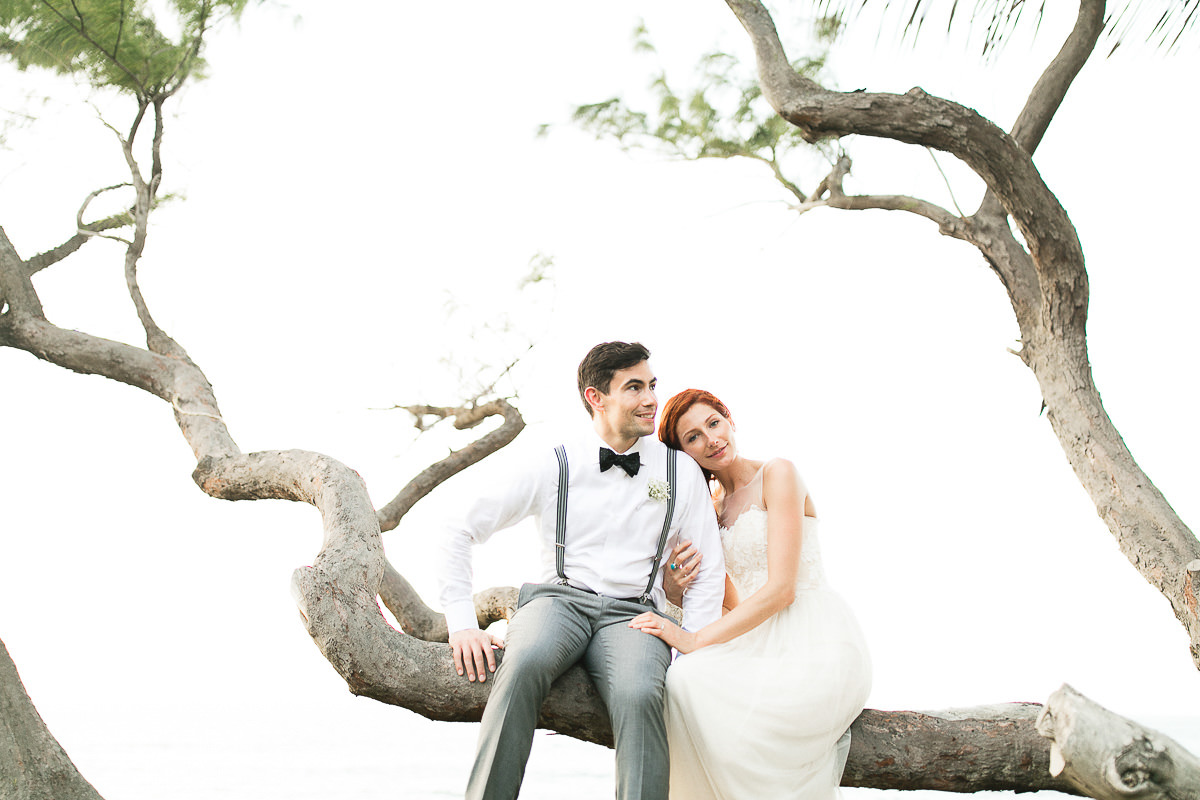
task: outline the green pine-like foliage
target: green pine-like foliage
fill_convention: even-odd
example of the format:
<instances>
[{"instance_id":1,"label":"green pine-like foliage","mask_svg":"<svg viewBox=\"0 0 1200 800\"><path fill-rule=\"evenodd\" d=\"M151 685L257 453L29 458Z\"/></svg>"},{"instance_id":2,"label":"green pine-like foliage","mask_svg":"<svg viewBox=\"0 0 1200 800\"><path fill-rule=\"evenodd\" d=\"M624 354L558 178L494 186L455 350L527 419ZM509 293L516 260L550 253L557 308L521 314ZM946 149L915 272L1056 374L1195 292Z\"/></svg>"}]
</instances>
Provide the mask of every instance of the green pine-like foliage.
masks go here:
<instances>
[{"instance_id":1,"label":"green pine-like foliage","mask_svg":"<svg viewBox=\"0 0 1200 800\"><path fill-rule=\"evenodd\" d=\"M169 29L178 32L173 40L164 31L142 0L0 0L0 51L21 69L38 67L87 78L94 86L115 88L144 100L172 95L188 77L200 77L203 66L201 54L205 33L219 17L239 15L249 0L170 0L166 7L173 16Z\"/></svg>"},{"instance_id":2,"label":"green pine-like foliage","mask_svg":"<svg viewBox=\"0 0 1200 800\"><path fill-rule=\"evenodd\" d=\"M579 106L573 111L573 121L600 139L616 139L624 149L647 148L665 152L668 156L687 160L744 157L770 165L777 179L800 200L805 199L801 190L784 177L781 164L789 152L815 147L803 140L799 130L777 115L762 96L756 74L727 53L715 52L701 58L694 83L687 91L677 92L662 71L657 72L649 87L656 106L653 111L636 110L620 98ZM824 66L824 54L792 63L797 72L816 79ZM634 35L634 50L653 56L655 49L644 27L639 26ZM831 36L817 38L825 45Z\"/></svg>"}]
</instances>

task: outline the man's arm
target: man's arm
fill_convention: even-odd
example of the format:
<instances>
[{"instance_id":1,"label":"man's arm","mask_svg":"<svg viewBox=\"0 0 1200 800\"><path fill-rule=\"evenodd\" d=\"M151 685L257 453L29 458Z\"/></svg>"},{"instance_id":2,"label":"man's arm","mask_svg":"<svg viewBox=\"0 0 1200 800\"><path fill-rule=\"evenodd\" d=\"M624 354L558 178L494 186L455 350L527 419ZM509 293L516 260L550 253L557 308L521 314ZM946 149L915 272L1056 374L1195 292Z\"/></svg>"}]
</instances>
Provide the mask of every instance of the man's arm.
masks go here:
<instances>
[{"instance_id":1,"label":"man's arm","mask_svg":"<svg viewBox=\"0 0 1200 800\"><path fill-rule=\"evenodd\" d=\"M474 607L472 587L472 547L490 538L497 531L508 527L537 511L539 492L546 480L538 469L519 470L509 483L476 499L464 517L448 523L440 542L438 564L439 594L446 620L456 673L472 680L485 681L488 670L495 672L496 664L493 647L503 647L503 642L491 634L479 629Z\"/></svg>"},{"instance_id":2,"label":"man's arm","mask_svg":"<svg viewBox=\"0 0 1200 800\"><path fill-rule=\"evenodd\" d=\"M683 514L679 531L679 538L689 539L702 555L699 572L683 597L683 628L693 632L720 618L725 591L725 567L717 521L711 498L698 466L689 458L680 458L680 474L689 469L686 482L680 481L687 493L683 500Z\"/></svg>"}]
</instances>

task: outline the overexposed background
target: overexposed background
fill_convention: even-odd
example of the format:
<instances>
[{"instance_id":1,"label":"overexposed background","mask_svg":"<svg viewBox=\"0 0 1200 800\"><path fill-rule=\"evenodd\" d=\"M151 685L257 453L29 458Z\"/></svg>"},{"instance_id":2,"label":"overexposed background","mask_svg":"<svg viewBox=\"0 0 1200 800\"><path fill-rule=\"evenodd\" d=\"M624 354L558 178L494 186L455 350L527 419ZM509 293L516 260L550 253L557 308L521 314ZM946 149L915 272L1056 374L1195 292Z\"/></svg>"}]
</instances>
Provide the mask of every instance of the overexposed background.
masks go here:
<instances>
[{"instance_id":1,"label":"overexposed background","mask_svg":"<svg viewBox=\"0 0 1200 800\"><path fill-rule=\"evenodd\" d=\"M440 360L505 359L521 337L494 334L503 313L536 343L511 376L530 427L509 450L444 484L383 539L392 562L433 603L432 544L443 518L530 451L587 422L574 390L574 366L594 342L620 337L649 345L663 398L690 385L712 389L732 407L744 453L796 460L818 503L829 575L857 609L875 654L874 708L937 708L1045 698L1064 681L1118 712L1194 736L1200 682L1167 602L1126 562L1074 477L1044 417L1033 375L1009 352L1019 335L1002 288L972 247L939 236L931 223L907 215L819 210L798 218L763 166L736 162L679 163L597 142L566 123L573 104L643 94L656 60L631 52L631 30L644 18L664 65L685 84L695 59L716 46L750 60L745 34L723 3L554 3L441 5L353 1L254 8L210 39L211 78L184 91L167 119L165 186L187 196L157 213L140 273L151 311L204 369L242 449L305 448L332 454L363 474L378 505L461 438L415 432L393 403L458 401L459 378ZM0 350L0 632L39 710L79 767L110 800L161 796L302 797L336 778L340 796L453 796L464 783L475 731L352 697L306 636L287 589L291 570L312 560L321 542L317 513L299 504L216 502L190 483L193 458L164 403L120 384L51 367L22 352ZM1189 191L1200 177L1190 133L1196 112L1172 87L1200 66L1194 51L1171 57L1129 46L1117 57L1088 64L1039 149L1036 162L1077 225L1089 262L1091 361L1108 409L1138 460L1186 521L1200 517L1193 299L1200 289ZM84 195L126 177L119 152L80 88L5 68L2 107L13 108L31 91L39 121L11 130L0 158L0 225L26 257L67 239ZM1034 37L1025 28L994 61L982 62L972 41L927 30L914 51L868 22L836 49L830 68L838 87L902 92L914 86L962 102L1007 127L1072 21L1066 8ZM122 285L120 247L99 241L36 279L51 322L140 344L140 331ZM951 205L936 164L925 151L858 138L846 142L856 164L848 191L909 193ZM526 797L608 786L609 752L547 735L536 744ZM530 538L520 530L498 536L477 555L478 587L528 580L536 564ZM981 192L947 156L940 157L961 207L972 210ZM516 290L536 253L554 258L554 284ZM129 113L101 96L93 101L121 129ZM776 15L786 39L804 20L789 10ZM809 190L825 172L810 163L799 182Z\"/></svg>"}]
</instances>

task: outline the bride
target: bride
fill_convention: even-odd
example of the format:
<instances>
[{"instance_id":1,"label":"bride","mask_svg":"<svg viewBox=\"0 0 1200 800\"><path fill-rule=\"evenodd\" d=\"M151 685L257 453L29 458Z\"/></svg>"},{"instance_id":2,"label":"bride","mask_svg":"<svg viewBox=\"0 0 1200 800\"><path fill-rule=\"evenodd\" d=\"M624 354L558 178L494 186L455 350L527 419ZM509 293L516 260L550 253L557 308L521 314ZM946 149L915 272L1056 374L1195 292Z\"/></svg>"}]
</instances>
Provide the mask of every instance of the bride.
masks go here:
<instances>
[{"instance_id":1,"label":"bride","mask_svg":"<svg viewBox=\"0 0 1200 800\"><path fill-rule=\"evenodd\" d=\"M870 664L865 642L850 608L825 582L819 558L816 509L792 462L779 458L761 462L743 457L737 450L732 419L726 406L711 393L691 388L669 399L662 412L659 433L661 441L690 455L715 483L714 500L720 521L727 574L724 617L693 633L650 611L635 618L629 625L662 639L682 654L667 673L666 720L671 757L670 796L687 800L751 800L756 798L820 800L836 798L849 742L848 728L863 708L870 686ZM685 551L672 560L670 569L687 575L698 559Z\"/></svg>"}]
</instances>

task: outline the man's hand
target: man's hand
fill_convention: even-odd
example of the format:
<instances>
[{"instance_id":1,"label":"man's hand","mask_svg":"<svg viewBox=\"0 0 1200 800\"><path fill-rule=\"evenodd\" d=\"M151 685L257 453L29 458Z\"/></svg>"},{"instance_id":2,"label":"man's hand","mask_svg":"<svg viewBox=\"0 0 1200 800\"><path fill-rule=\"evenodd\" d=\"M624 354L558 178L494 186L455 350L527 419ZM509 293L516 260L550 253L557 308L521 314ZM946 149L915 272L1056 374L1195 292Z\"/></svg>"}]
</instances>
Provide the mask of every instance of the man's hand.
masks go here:
<instances>
[{"instance_id":1,"label":"man's hand","mask_svg":"<svg viewBox=\"0 0 1200 800\"><path fill-rule=\"evenodd\" d=\"M485 631L478 629L464 629L450 634L449 639L452 651L454 665L458 675L466 674L469 681L486 681L487 671L496 672L496 662L494 648L504 648L503 640Z\"/></svg>"}]
</instances>

